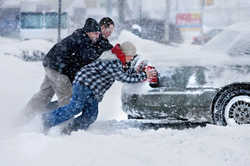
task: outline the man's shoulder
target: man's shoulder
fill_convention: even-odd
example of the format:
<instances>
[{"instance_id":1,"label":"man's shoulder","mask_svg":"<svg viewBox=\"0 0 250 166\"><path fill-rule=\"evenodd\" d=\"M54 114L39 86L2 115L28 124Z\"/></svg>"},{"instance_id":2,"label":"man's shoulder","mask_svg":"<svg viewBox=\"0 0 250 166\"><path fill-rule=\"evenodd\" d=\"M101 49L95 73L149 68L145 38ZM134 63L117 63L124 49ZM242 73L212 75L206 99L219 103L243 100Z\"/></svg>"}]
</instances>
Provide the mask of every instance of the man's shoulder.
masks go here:
<instances>
[{"instance_id":1,"label":"man's shoulder","mask_svg":"<svg viewBox=\"0 0 250 166\"><path fill-rule=\"evenodd\" d=\"M122 64L118 58L113 54L111 53L111 49L110 51L105 51L96 61L96 62L100 62L104 64L108 65L113 68L120 67L122 66Z\"/></svg>"},{"instance_id":2,"label":"man's shoulder","mask_svg":"<svg viewBox=\"0 0 250 166\"><path fill-rule=\"evenodd\" d=\"M84 38L85 34L86 35L82 30L83 29L78 29L74 31L69 35L63 39L62 38L62 42L74 40L78 40Z\"/></svg>"},{"instance_id":3,"label":"man's shoulder","mask_svg":"<svg viewBox=\"0 0 250 166\"><path fill-rule=\"evenodd\" d=\"M100 57L99 59L103 61L109 61L118 60L118 58L110 51L112 50L107 50L109 51L104 51Z\"/></svg>"},{"instance_id":4,"label":"man's shoulder","mask_svg":"<svg viewBox=\"0 0 250 166\"><path fill-rule=\"evenodd\" d=\"M83 29L81 28L77 29L72 33L75 34L80 35L85 34Z\"/></svg>"},{"instance_id":5,"label":"man's shoulder","mask_svg":"<svg viewBox=\"0 0 250 166\"><path fill-rule=\"evenodd\" d=\"M72 38L75 40L77 40L79 44L85 44L92 45L92 42L85 31L84 30L82 27L81 29L79 29L75 30L72 34Z\"/></svg>"},{"instance_id":6,"label":"man's shoulder","mask_svg":"<svg viewBox=\"0 0 250 166\"><path fill-rule=\"evenodd\" d=\"M81 28L80 29L76 29L70 36L78 38L82 38L83 39L88 38L88 37L85 31Z\"/></svg>"}]
</instances>

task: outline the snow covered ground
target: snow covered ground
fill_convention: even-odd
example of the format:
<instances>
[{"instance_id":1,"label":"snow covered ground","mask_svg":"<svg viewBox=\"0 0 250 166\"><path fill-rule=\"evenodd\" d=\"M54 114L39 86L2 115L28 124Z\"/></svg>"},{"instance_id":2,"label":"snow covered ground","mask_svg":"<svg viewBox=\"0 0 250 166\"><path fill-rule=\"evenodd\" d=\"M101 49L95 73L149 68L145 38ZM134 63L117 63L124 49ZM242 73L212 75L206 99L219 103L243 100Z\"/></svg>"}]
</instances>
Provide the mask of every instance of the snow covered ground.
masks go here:
<instances>
[{"instance_id":1,"label":"snow covered ground","mask_svg":"<svg viewBox=\"0 0 250 166\"><path fill-rule=\"evenodd\" d=\"M121 83L115 83L107 93L102 103L99 104L99 116L97 122L91 126L88 131L73 132L70 136L61 136L55 131L46 136L40 133L38 125L35 120L27 125L19 125L17 118L20 112L28 100L38 89L43 78L43 70L41 62L25 62L11 55L16 55L21 50L25 48L31 49L38 48L42 50L48 50L52 43L44 44L39 44L39 42L30 41L26 41L26 45L31 45L31 47L25 47L23 42L1 38L0 41L1 48L0 53L0 73L1 77L0 90L1 111L0 122L0 166L53 166L57 165L64 166L118 166L158 166L162 165L177 166L214 166L218 165L223 166L248 166L250 163L250 131L249 133L250 126L230 127L225 127L209 125L204 128L200 128L181 130L168 129L150 130L142 130L134 128L128 128L126 124L123 120L126 116L122 113L120 97ZM139 39L125 33L118 41L132 40L138 48L138 52L147 54L160 53L162 54L171 53L171 48L149 41ZM190 46L182 46L179 50L183 52Z\"/></svg>"}]
</instances>

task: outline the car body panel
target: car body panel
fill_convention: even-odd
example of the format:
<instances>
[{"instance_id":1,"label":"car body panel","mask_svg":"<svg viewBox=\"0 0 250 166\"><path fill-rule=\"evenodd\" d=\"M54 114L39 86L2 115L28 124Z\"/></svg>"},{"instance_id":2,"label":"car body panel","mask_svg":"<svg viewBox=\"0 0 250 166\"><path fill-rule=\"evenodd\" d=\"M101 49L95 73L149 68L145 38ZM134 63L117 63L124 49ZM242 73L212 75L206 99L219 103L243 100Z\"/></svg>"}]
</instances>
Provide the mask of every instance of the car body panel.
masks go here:
<instances>
[{"instance_id":1,"label":"car body panel","mask_svg":"<svg viewBox=\"0 0 250 166\"><path fill-rule=\"evenodd\" d=\"M148 83L138 84L127 84L123 86L122 95L122 102L123 110L129 115L146 119L176 118L180 118L199 121L212 121L210 108L213 98L219 89L241 78L246 78L249 82L250 80L250 66L225 66L221 67L211 66L203 67L205 66L184 66L182 67L165 67L165 70L161 69L159 75L159 88L151 88ZM222 75L227 75L228 79L221 79ZM249 76L247 79L246 75Z\"/></svg>"}]
</instances>

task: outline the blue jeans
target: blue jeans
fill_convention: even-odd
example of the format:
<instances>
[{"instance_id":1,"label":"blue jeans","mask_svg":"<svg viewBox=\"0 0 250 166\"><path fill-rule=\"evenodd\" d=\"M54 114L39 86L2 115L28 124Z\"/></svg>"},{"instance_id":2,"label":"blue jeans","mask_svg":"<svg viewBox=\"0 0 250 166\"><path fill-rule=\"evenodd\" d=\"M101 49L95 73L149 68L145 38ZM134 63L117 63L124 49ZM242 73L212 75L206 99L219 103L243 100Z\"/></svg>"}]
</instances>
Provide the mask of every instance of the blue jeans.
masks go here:
<instances>
[{"instance_id":1,"label":"blue jeans","mask_svg":"<svg viewBox=\"0 0 250 166\"><path fill-rule=\"evenodd\" d=\"M87 87L81 84L77 83L78 84L73 84L73 87L72 98L69 104L62 107L60 107L53 111L42 115L43 123L45 128L50 128L70 119L81 112L83 113L72 121L71 127L75 127L77 129L87 129L89 125L93 123L97 119L98 111L98 101L95 99L93 94L91 90Z\"/></svg>"}]
</instances>

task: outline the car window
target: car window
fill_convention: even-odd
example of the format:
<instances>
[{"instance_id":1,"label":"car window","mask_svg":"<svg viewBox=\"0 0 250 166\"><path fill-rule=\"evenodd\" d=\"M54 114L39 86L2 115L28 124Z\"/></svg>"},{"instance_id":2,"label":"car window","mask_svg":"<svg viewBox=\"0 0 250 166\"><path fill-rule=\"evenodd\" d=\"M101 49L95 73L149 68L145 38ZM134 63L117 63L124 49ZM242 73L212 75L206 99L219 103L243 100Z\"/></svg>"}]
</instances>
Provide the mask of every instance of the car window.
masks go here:
<instances>
[{"instance_id":1,"label":"car window","mask_svg":"<svg viewBox=\"0 0 250 166\"><path fill-rule=\"evenodd\" d=\"M246 34L242 34L240 37L232 46L228 51L228 54L232 56L250 56L250 33Z\"/></svg>"},{"instance_id":2,"label":"car window","mask_svg":"<svg viewBox=\"0 0 250 166\"><path fill-rule=\"evenodd\" d=\"M203 86L201 85L205 84L205 77L204 72L205 68L204 67L192 66L186 66L184 67L168 67L164 69L166 70L161 70L160 77L160 83L159 87L175 88L179 88L183 89L187 88L188 85L190 81L190 79L194 79L194 81L197 85L195 86Z\"/></svg>"}]
</instances>

